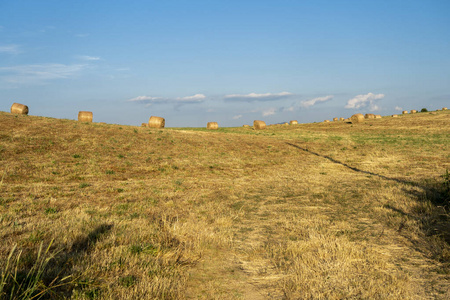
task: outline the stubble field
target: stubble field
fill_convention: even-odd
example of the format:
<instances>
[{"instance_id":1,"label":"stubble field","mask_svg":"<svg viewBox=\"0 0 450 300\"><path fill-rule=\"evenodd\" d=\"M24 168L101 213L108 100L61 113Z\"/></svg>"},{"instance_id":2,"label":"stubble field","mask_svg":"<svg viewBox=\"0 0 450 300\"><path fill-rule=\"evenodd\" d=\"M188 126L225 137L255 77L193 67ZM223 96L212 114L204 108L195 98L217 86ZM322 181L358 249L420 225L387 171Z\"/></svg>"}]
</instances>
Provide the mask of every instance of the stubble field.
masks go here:
<instances>
[{"instance_id":1,"label":"stubble field","mask_svg":"<svg viewBox=\"0 0 450 300\"><path fill-rule=\"evenodd\" d=\"M93 123L0 113L0 299L207 299L448 299L450 295L450 222L449 209L450 181L450 111L439 111L434 114L426 113L368 120L361 124L339 122L273 126L257 131L250 128L222 128L214 131L196 128L175 128L157 129Z\"/></svg>"}]
</instances>

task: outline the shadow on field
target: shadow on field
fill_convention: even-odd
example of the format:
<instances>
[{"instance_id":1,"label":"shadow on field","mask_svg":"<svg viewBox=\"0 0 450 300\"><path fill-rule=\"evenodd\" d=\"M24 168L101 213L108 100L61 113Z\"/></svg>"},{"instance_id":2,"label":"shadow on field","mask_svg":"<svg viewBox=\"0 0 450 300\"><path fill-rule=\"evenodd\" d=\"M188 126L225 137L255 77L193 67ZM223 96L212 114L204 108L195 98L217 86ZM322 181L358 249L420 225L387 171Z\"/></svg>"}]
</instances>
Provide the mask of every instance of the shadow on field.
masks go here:
<instances>
[{"instance_id":1,"label":"shadow on field","mask_svg":"<svg viewBox=\"0 0 450 300\"><path fill-rule=\"evenodd\" d=\"M442 175L443 181L429 180L420 183L407 180L389 177L354 167L328 156L320 154L310 150L291 143L286 143L289 145L305 152L328 160L334 163L339 164L353 171L377 177L382 179L412 186L420 188L420 190L403 188L403 191L411 196L417 203L410 212L406 212L400 209L390 205L383 206L405 217L419 221L421 230L427 238L427 250L431 252L433 257L447 264L450 269L450 176L448 170L446 174ZM423 251L423 245L416 240L410 240L415 245L417 250ZM403 231L404 223L402 223L398 229L399 232Z\"/></svg>"}]
</instances>

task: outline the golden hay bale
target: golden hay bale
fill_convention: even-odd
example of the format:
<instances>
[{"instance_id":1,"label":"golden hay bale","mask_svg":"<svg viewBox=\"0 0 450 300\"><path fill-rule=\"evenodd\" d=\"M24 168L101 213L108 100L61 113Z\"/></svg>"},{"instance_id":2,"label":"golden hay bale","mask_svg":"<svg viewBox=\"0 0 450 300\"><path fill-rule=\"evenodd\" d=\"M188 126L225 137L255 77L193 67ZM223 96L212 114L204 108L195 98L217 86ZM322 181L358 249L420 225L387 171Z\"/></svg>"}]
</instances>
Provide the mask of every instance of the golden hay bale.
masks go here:
<instances>
[{"instance_id":1,"label":"golden hay bale","mask_svg":"<svg viewBox=\"0 0 450 300\"><path fill-rule=\"evenodd\" d=\"M339 118L340 121L344 121L345 119L342 117Z\"/></svg>"},{"instance_id":2,"label":"golden hay bale","mask_svg":"<svg viewBox=\"0 0 450 300\"><path fill-rule=\"evenodd\" d=\"M148 124L146 123L141 123L141 127L148 127Z\"/></svg>"},{"instance_id":3,"label":"golden hay bale","mask_svg":"<svg viewBox=\"0 0 450 300\"><path fill-rule=\"evenodd\" d=\"M417 113L417 110L411 110L411 114Z\"/></svg>"},{"instance_id":4,"label":"golden hay bale","mask_svg":"<svg viewBox=\"0 0 450 300\"><path fill-rule=\"evenodd\" d=\"M93 120L93 113L88 111L79 111L78 116L78 121L83 122L92 122Z\"/></svg>"},{"instance_id":5,"label":"golden hay bale","mask_svg":"<svg viewBox=\"0 0 450 300\"><path fill-rule=\"evenodd\" d=\"M383 117L380 115L375 115L375 119L380 119Z\"/></svg>"},{"instance_id":6,"label":"golden hay bale","mask_svg":"<svg viewBox=\"0 0 450 300\"><path fill-rule=\"evenodd\" d=\"M252 126L245 124L247 125L243 125L244 128L250 128Z\"/></svg>"},{"instance_id":7,"label":"golden hay bale","mask_svg":"<svg viewBox=\"0 0 450 300\"><path fill-rule=\"evenodd\" d=\"M297 125L298 123L298 121L296 120L291 120L290 123L290 125Z\"/></svg>"},{"instance_id":8,"label":"golden hay bale","mask_svg":"<svg viewBox=\"0 0 450 300\"><path fill-rule=\"evenodd\" d=\"M261 130L266 128L266 123L263 121L258 120L254 120L253 126L255 130Z\"/></svg>"},{"instance_id":9,"label":"golden hay bale","mask_svg":"<svg viewBox=\"0 0 450 300\"><path fill-rule=\"evenodd\" d=\"M391 116L395 118L399 116L397 114L393 114L393 115Z\"/></svg>"},{"instance_id":10,"label":"golden hay bale","mask_svg":"<svg viewBox=\"0 0 450 300\"><path fill-rule=\"evenodd\" d=\"M402 114L408 114L408 111L404 110L406 111L402 111Z\"/></svg>"},{"instance_id":11,"label":"golden hay bale","mask_svg":"<svg viewBox=\"0 0 450 300\"><path fill-rule=\"evenodd\" d=\"M286 122L282 125L286 125L285 126L290 124Z\"/></svg>"},{"instance_id":12,"label":"golden hay bale","mask_svg":"<svg viewBox=\"0 0 450 300\"><path fill-rule=\"evenodd\" d=\"M218 123L216 122L208 122L207 125L207 127L205 128L213 130L220 128L218 126Z\"/></svg>"},{"instance_id":13,"label":"golden hay bale","mask_svg":"<svg viewBox=\"0 0 450 300\"><path fill-rule=\"evenodd\" d=\"M443 107L442 110L444 111L449 109L447 107Z\"/></svg>"},{"instance_id":14,"label":"golden hay bale","mask_svg":"<svg viewBox=\"0 0 450 300\"><path fill-rule=\"evenodd\" d=\"M16 114L23 114L27 115L29 110L28 107L28 106L21 104L17 103L13 103L10 110L11 110L11 113Z\"/></svg>"},{"instance_id":15,"label":"golden hay bale","mask_svg":"<svg viewBox=\"0 0 450 300\"><path fill-rule=\"evenodd\" d=\"M331 121L327 120L324 120L324 123L329 123Z\"/></svg>"},{"instance_id":16,"label":"golden hay bale","mask_svg":"<svg viewBox=\"0 0 450 300\"><path fill-rule=\"evenodd\" d=\"M360 114L355 114L350 117L350 119L351 123L356 124L354 123L359 123L363 122L365 118L364 115Z\"/></svg>"},{"instance_id":17,"label":"golden hay bale","mask_svg":"<svg viewBox=\"0 0 450 300\"><path fill-rule=\"evenodd\" d=\"M148 123L148 127L157 128L164 128L165 126L165 119L161 117L153 116L151 116Z\"/></svg>"},{"instance_id":18,"label":"golden hay bale","mask_svg":"<svg viewBox=\"0 0 450 300\"><path fill-rule=\"evenodd\" d=\"M334 116L333 121L338 121L339 120L336 116L335 118Z\"/></svg>"},{"instance_id":19,"label":"golden hay bale","mask_svg":"<svg viewBox=\"0 0 450 300\"><path fill-rule=\"evenodd\" d=\"M365 114L364 118L365 116L365 119L375 119L375 115L373 114Z\"/></svg>"}]
</instances>

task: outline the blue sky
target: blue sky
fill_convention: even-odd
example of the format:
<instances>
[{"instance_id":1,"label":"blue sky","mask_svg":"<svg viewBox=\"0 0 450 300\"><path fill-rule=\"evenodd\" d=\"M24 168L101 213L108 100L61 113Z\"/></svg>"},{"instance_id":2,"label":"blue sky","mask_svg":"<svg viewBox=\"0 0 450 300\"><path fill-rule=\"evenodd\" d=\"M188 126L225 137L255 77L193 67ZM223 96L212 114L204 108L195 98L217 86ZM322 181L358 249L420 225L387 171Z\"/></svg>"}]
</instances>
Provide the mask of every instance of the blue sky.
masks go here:
<instances>
[{"instance_id":1,"label":"blue sky","mask_svg":"<svg viewBox=\"0 0 450 300\"><path fill-rule=\"evenodd\" d=\"M301 123L318 122L335 117L348 117L357 112L387 115L403 110L427 108L434 110L450 104L450 1L446 0L308 1L277 0L181 1L122 1L0 0L0 110L8 112L13 101L29 105L31 115L76 119L79 110L93 111L95 122L137 125L147 121L151 115L165 117L167 127L203 127L211 120L224 127L251 124L256 118L269 124L297 120Z\"/></svg>"}]
</instances>

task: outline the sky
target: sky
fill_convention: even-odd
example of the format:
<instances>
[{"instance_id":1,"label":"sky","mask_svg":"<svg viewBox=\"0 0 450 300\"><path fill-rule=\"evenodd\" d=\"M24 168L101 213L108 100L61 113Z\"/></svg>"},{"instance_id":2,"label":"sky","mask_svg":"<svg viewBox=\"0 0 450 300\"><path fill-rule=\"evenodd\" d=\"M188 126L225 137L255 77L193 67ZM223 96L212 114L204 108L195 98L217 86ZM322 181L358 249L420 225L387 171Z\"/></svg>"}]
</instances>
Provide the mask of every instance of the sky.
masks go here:
<instances>
[{"instance_id":1,"label":"sky","mask_svg":"<svg viewBox=\"0 0 450 300\"><path fill-rule=\"evenodd\" d=\"M151 115L165 118L166 127L205 127L207 122L218 122L220 127L242 126L260 120L273 124L296 120L300 123L319 122L336 117L348 117L356 113L393 114L403 110L438 109L450 105L450 1L446 0L359 0L355 1L335 0L240 0L216 1L146 0L122 1L0 0L0 111L9 111L13 102L27 104L31 115L77 120L78 111L92 111L95 121L135 126L147 122Z\"/></svg>"}]
</instances>

